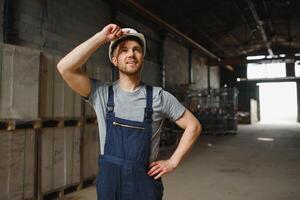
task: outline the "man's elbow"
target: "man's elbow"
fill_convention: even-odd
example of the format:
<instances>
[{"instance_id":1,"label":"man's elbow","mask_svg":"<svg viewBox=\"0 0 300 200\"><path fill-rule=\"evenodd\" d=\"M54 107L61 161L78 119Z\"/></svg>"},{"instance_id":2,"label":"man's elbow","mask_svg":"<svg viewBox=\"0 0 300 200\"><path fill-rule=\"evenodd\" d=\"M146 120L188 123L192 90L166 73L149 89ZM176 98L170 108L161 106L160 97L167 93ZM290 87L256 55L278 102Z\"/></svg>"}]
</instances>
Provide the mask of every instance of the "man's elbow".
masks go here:
<instances>
[{"instance_id":1,"label":"man's elbow","mask_svg":"<svg viewBox=\"0 0 300 200\"><path fill-rule=\"evenodd\" d=\"M197 121L196 126L195 130L196 129L195 131L198 137L201 133L202 131L202 126L199 121Z\"/></svg>"},{"instance_id":2,"label":"man's elbow","mask_svg":"<svg viewBox=\"0 0 300 200\"><path fill-rule=\"evenodd\" d=\"M56 65L58 66L56 66L58 70L62 77L66 78L70 75L77 73L79 71L78 69L76 70L71 70L69 66L67 66L62 62L61 61Z\"/></svg>"},{"instance_id":3,"label":"man's elbow","mask_svg":"<svg viewBox=\"0 0 300 200\"><path fill-rule=\"evenodd\" d=\"M196 121L192 124L191 123L191 128L190 128L196 137L197 137L201 134L202 128L202 127L199 121L198 120Z\"/></svg>"},{"instance_id":4,"label":"man's elbow","mask_svg":"<svg viewBox=\"0 0 300 200\"><path fill-rule=\"evenodd\" d=\"M67 71L66 68L61 61L60 61L56 66L59 72L62 76L66 75Z\"/></svg>"}]
</instances>

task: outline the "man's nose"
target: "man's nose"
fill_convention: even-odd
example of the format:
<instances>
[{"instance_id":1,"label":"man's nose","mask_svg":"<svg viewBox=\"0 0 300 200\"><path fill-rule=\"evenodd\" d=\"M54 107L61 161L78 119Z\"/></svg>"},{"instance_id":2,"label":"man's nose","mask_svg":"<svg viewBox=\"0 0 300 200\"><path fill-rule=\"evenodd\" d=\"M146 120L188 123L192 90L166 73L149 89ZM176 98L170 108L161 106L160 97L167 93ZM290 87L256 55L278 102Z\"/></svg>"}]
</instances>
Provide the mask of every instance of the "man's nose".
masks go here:
<instances>
[{"instance_id":1,"label":"man's nose","mask_svg":"<svg viewBox=\"0 0 300 200\"><path fill-rule=\"evenodd\" d=\"M134 51L132 49L128 51L128 56L133 56L134 55Z\"/></svg>"}]
</instances>

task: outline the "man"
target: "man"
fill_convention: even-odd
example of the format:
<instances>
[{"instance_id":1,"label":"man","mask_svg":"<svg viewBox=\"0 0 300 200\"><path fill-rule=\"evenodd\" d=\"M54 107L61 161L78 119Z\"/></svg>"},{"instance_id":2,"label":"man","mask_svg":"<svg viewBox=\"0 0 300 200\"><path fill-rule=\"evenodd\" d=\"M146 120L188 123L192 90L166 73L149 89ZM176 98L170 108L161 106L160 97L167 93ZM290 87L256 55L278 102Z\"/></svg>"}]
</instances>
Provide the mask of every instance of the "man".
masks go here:
<instances>
[{"instance_id":1,"label":"man","mask_svg":"<svg viewBox=\"0 0 300 200\"><path fill-rule=\"evenodd\" d=\"M145 85L141 80L141 74L146 48L146 44L144 36L133 29L122 29L114 24L109 24L89 39L75 48L58 63L57 67L63 78L72 89L83 97L92 105L96 112L99 126L101 154L99 161L100 168L96 183L98 197L102 200L161 200L163 195L163 185L161 181L161 176L172 172L180 163L200 134L201 126L197 119L186 109L181 105L175 97L161 88ZM119 80L111 84L106 84L98 80L90 79L80 68L97 49L109 41L109 58L119 72ZM185 130L177 148L171 157L167 160L157 160L160 134L163 119L168 117Z\"/></svg>"}]
</instances>

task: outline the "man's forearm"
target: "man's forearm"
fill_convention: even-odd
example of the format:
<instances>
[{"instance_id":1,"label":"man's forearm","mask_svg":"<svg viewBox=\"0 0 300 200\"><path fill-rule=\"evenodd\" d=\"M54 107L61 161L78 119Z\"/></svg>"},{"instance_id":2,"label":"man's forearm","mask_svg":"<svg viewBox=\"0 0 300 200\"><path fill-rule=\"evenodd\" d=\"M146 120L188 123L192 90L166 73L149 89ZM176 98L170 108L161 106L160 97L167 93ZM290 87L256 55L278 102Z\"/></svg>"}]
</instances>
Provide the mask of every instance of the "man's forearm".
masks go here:
<instances>
[{"instance_id":1,"label":"man's forearm","mask_svg":"<svg viewBox=\"0 0 300 200\"><path fill-rule=\"evenodd\" d=\"M92 87L91 83L90 78L87 73L82 71L80 67L82 66L99 47L105 43L107 43L117 39L123 36L127 32L123 32L121 28L115 24L107 24L101 31L97 33L87 40L79 45L59 61L57 68L62 77L71 88L77 93L82 96L87 97L90 95Z\"/></svg>"},{"instance_id":2,"label":"man's forearm","mask_svg":"<svg viewBox=\"0 0 300 200\"><path fill-rule=\"evenodd\" d=\"M86 41L82 43L79 45L64 57L61 59L57 66L58 70L62 73L66 72L70 72L78 70L89 58L100 46L106 42L105 37L101 32L98 32Z\"/></svg>"},{"instance_id":3,"label":"man's forearm","mask_svg":"<svg viewBox=\"0 0 300 200\"><path fill-rule=\"evenodd\" d=\"M184 157L188 152L191 148L200 134L201 132L201 125L197 125L195 126L187 127L184 132L183 135L180 140L179 144L177 148L169 160L177 167Z\"/></svg>"},{"instance_id":4,"label":"man's forearm","mask_svg":"<svg viewBox=\"0 0 300 200\"><path fill-rule=\"evenodd\" d=\"M149 167L150 167L149 171L146 173L150 176L154 176L154 179L158 179L160 177L165 174L171 173L179 164L183 159L190 149L195 142L201 131L201 126L199 122L193 122L188 126L186 127L182 137L177 148L173 154L170 159L166 160L155 161L151 163L150 163ZM178 121L179 124L184 125L185 123L179 122ZM190 117L184 117L186 119ZM188 114L189 115L184 115L186 116L190 115ZM185 121L187 120L182 120Z\"/></svg>"}]
</instances>

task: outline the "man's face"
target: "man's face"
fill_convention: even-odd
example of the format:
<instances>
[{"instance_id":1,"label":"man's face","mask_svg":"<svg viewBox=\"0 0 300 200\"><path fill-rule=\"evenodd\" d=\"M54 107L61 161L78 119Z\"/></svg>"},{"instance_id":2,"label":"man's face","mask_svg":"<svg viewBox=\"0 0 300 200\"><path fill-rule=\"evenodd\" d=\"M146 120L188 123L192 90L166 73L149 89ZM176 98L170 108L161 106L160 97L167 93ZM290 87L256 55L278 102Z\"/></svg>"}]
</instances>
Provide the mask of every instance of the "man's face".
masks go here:
<instances>
[{"instance_id":1,"label":"man's face","mask_svg":"<svg viewBox=\"0 0 300 200\"><path fill-rule=\"evenodd\" d=\"M143 50L139 43L137 41L131 40L126 40L122 42L121 42L114 51L112 60L114 65L118 68L121 73L128 75L135 75L139 73L141 71L143 63L144 58L143 55Z\"/></svg>"}]
</instances>

